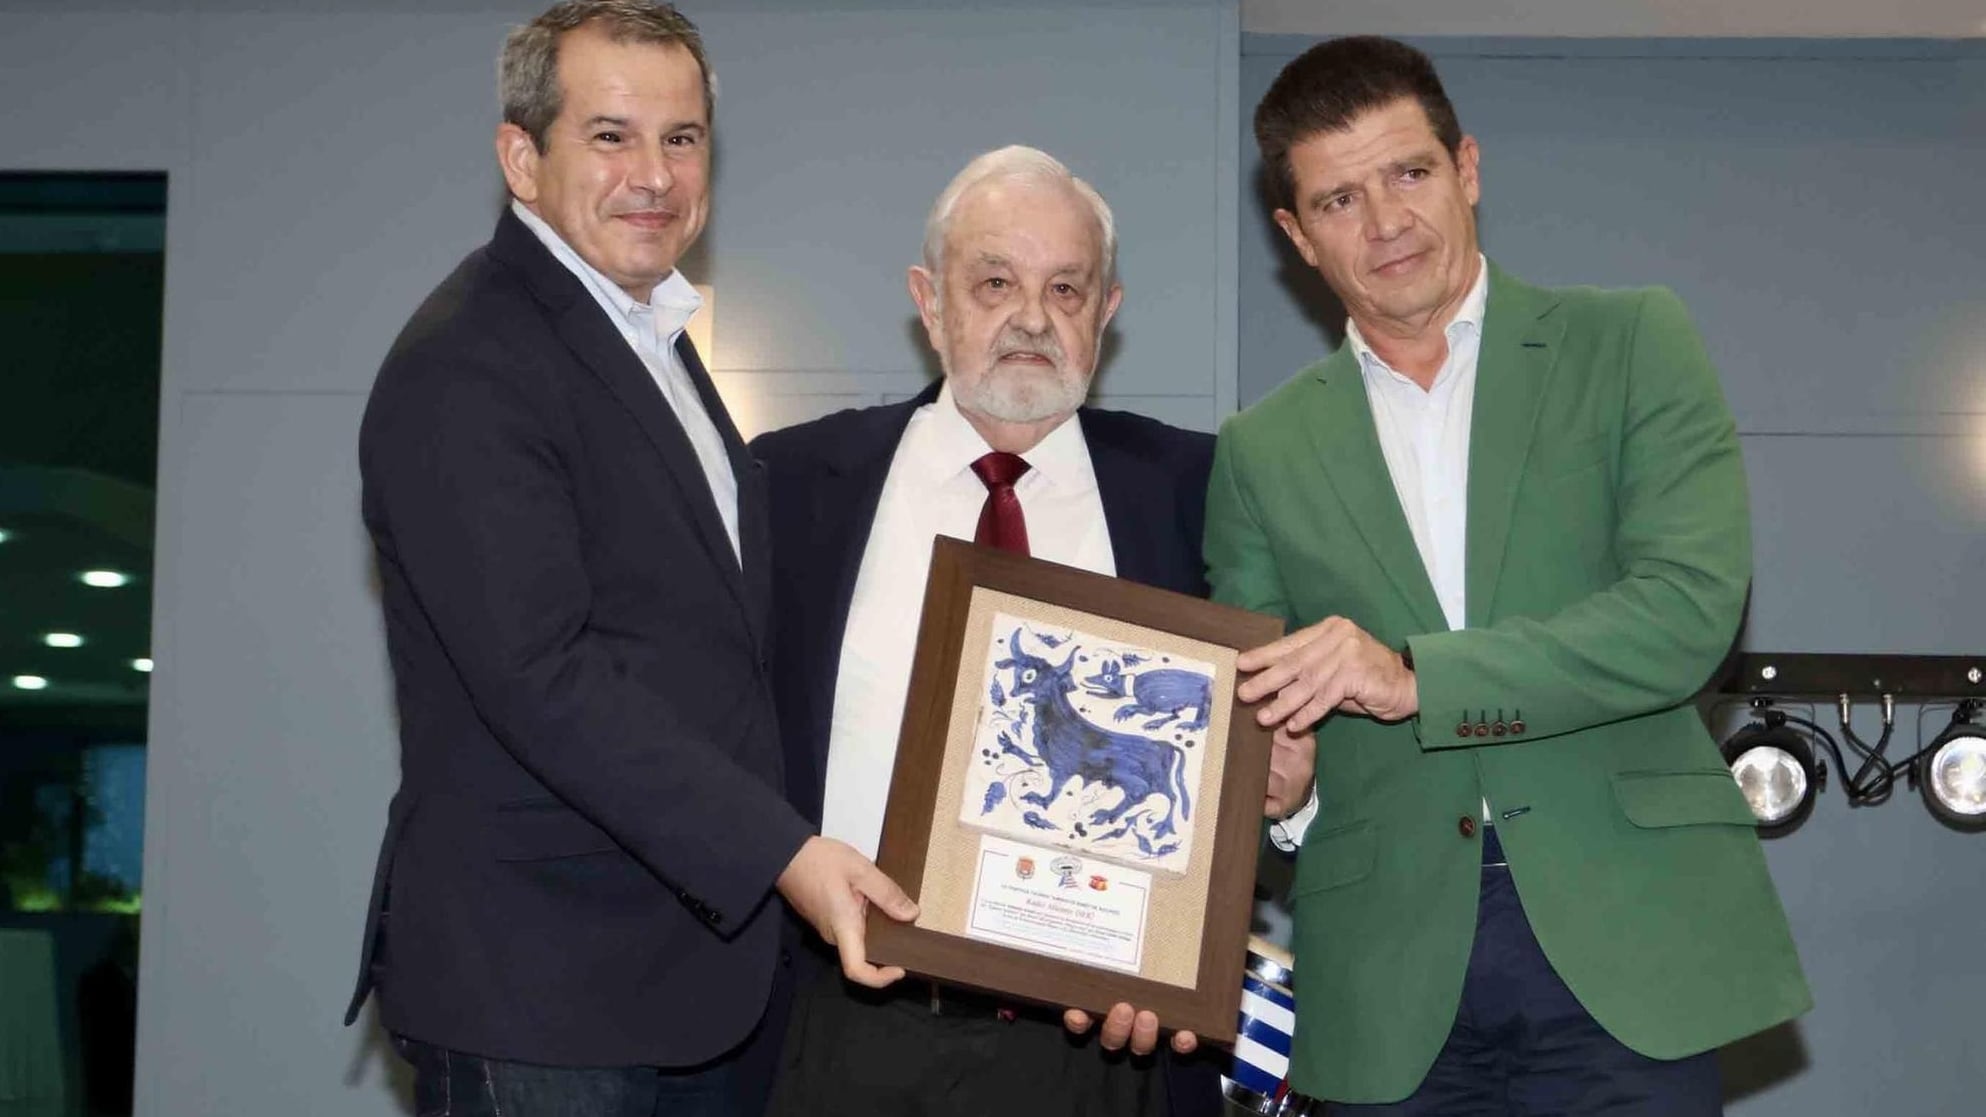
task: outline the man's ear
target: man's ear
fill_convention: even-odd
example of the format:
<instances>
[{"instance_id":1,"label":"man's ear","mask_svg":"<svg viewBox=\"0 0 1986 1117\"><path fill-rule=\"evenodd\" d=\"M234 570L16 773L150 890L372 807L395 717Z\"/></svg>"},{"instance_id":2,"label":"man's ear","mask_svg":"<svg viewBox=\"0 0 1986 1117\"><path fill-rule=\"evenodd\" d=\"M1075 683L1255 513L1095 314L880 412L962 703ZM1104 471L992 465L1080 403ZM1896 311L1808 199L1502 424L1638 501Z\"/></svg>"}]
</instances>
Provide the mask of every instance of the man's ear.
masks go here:
<instances>
[{"instance_id":1,"label":"man's ear","mask_svg":"<svg viewBox=\"0 0 1986 1117\"><path fill-rule=\"evenodd\" d=\"M1274 211L1274 219L1308 265L1315 269L1318 265L1316 250L1304 232L1295 214L1286 209L1279 208Z\"/></svg>"},{"instance_id":2,"label":"man's ear","mask_svg":"<svg viewBox=\"0 0 1986 1117\"><path fill-rule=\"evenodd\" d=\"M1461 140L1455 153L1458 176L1463 186L1466 199L1472 207L1480 201L1480 148L1474 137L1466 135Z\"/></svg>"},{"instance_id":3,"label":"man's ear","mask_svg":"<svg viewBox=\"0 0 1986 1117\"><path fill-rule=\"evenodd\" d=\"M1120 305L1123 292L1121 284L1113 283L1107 295L1098 329L1099 338L1114 316Z\"/></svg>"},{"instance_id":4,"label":"man's ear","mask_svg":"<svg viewBox=\"0 0 1986 1117\"><path fill-rule=\"evenodd\" d=\"M941 307L936 281L928 270L920 266L910 266L907 277L909 293L917 307L929 340L934 349L942 353L944 349Z\"/></svg>"},{"instance_id":5,"label":"man's ear","mask_svg":"<svg viewBox=\"0 0 1986 1117\"><path fill-rule=\"evenodd\" d=\"M514 124L506 122L498 125L494 140L496 156L510 192L516 198L527 205L534 204L538 196L537 177L541 157L535 142L525 130Z\"/></svg>"}]
</instances>

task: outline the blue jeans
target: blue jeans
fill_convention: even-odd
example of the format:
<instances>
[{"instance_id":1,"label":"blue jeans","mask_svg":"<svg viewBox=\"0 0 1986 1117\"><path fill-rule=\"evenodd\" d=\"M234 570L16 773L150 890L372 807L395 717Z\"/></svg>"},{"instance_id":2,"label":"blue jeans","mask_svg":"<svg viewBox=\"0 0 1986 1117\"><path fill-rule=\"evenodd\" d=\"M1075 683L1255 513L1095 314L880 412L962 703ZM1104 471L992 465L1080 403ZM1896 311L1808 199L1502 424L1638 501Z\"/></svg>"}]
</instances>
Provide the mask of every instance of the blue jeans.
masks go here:
<instances>
[{"instance_id":1,"label":"blue jeans","mask_svg":"<svg viewBox=\"0 0 1986 1117\"><path fill-rule=\"evenodd\" d=\"M701 1067L682 1069L646 1067L596 1068L548 1067L457 1052L402 1036L394 1036L393 1045L415 1070L415 1117L760 1117L770 1076L762 1068L755 1074L746 1059L727 1057Z\"/></svg>"},{"instance_id":2,"label":"blue jeans","mask_svg":"<svg viewBox=\"0 0 1986 1117\"><path fill-rule=\"evenodd\" d=\"M1334 1117L1714 1117L1722 1112L1720 1073L1712 1051L1677 1060L1658 1060L1636 1053L1612 1037L1587 1013L1549 964L1525 915L1493 828L1486 827L1478 923L1456 1022L1428 1075L1413 1095L1398 1103L1375 1105L1333 1104L1324 1111Z\"/></svg>"}]
</instances>

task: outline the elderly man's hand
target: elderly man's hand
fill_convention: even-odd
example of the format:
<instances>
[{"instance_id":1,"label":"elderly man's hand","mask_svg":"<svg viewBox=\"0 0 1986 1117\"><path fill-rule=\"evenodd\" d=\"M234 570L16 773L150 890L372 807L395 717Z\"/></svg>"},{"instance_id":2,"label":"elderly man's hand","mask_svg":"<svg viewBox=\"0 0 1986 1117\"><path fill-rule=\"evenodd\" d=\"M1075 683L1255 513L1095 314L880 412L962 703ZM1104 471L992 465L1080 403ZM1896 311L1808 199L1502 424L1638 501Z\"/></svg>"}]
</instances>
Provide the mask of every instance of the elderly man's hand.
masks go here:
<instances>
[{"instance_id":1,"label":"elderly man's hand","mask_svg":"<svg viewBox=\"0 0 1986 1117\"><path fill-rule=\"evenodd\" d=\"M1098 1041L1105 1050L1115 1052L1129 1046L1132 1055L1148 1055L1155 1049L1160 1028L1156 1014L1148 1010L1140 1011L1128 1003L1120 1002L1112 1007L1103 1019ZM1064 1027L1073 1034L1086 1034L1095 1023L1089 1013L1072 1008L1065 1010ZM1193 1032L1181 1030L1173 1033L1170 1042L1171 1050L1182 1055L1189 1054L1197 1048L1197 1037Z\"/></svg>"},{"instance_id":2,"label":"elderly man's hand","mask_svg":"<svg viewBox=\"0 0 1986 1117\"><path fill-rule=\"evenodd\" d=\"M824 940L838 949L844 975L852 982L879 989L904 977L902 967L872 965L865 956L866 913L871 903L900 923L915 920L919 906L863 854L838 840L814 836L809 837L777 880L776 887L792 908L818 931Z\"/></svg>"},{"instance_id":3,"label":"elderly man's hand","mask_svg":"<svg viewBox=\"0 0 1986 1117\"><path fill-rule=\"evenodd\" d=\"M1330 713L1340 711L1369 716L1382 721L1401 721L1419 711L1417 679L1396 651L1382 644L1349 620L1334 616L1242 654L1237 661L1238 670L1256 673L1238 686L1238 697L1250 703L1272 694L1276 697L1257 711L1258 722L1293 735L1308 732Z\"/></svg>"},{"instance_id":4,"label":"elderly man's hand","mask_svg":"<svg viewBox=\"0 0 1986 1117\"><path fill-rule=\"evenodd\" d=\"M1280 725L1272 732L1272 749L1270 757L1270 773L1265 796L1264 817L1274 820L1284 819L1305 805L1310 797L1315 775L1315 736L1308 732L1292 734Z\"/></svg>"}]
</instances>

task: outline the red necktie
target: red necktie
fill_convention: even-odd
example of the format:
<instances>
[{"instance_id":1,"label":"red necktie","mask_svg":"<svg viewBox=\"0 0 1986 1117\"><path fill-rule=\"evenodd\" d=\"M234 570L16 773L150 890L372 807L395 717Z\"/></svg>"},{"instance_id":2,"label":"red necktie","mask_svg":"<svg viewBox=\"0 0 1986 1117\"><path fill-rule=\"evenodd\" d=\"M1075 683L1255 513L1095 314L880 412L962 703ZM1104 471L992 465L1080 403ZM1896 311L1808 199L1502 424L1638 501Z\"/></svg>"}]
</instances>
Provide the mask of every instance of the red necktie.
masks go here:
<instances>
[{"instance_id":1,"label":"red necktie","mask_svg":"<svg viewBox=\"0 0 1986 1117\"><path fill-rule=\"evenodd\" d=\"M970 467L989 490L975 532L975 542L1022 555L1029 555L1028 535L1022 507L1014 490L1014 484L1031 467L1019 455L994 450L974 461Z\"/></svg>"}]
</instances>

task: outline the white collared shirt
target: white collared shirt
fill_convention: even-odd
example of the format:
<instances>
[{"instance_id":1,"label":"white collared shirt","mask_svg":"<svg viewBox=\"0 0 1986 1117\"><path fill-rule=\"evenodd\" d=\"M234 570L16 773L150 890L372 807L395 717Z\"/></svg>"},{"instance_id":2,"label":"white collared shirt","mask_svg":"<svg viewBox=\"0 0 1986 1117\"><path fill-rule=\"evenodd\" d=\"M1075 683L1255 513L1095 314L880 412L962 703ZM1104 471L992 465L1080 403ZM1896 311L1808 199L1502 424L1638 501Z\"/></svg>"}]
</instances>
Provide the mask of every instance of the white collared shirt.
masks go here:
<instances>
[{"instance_id":1,"label":"white collared shirt","mask_svg":"<svg viewBox=\"0 0 1986 1117\"><path fill-rule=\"evenodd\" d=\"M1428 389L1393 369L1368 345L1355 322L1347 323L1347 341L1357 358L1381 449L1401 508L1450 630L1466 627L1466 560L1468 460L1478 361L1488 290L1487 262L1479 253L1477 279L1452 320L1444 328L1448 352ZM1270 827L1272 841L1285 850L1295 849L1318 810L1316 791L1295 815Z\"/></svg>"},{"instance_id":2,"label":"white collared shirt","mask_svg":"<svg viewBox=\"0 0 1986 1117\"><path fill-rule=\"evenodd\" d=\"M738 486L723 439L674 347L691 317L702 307L702 298L679 270L674 270L652 290L650 303L641 303L590 265L539 216L513 198L511 211L532 231L558 261L579 279L645 366L686 433L706 479L736 558L741 556L738 521Z\"/></svg>"},{"instance_id":3,"label":"white collared shirt","mask_svg":"<svg viewBox=\"0 0 1986 1117\"><path fill-rule=\"evenodd\" d=\"M822 835L843 840L873 859L876 854L906 696L934 537L941 535L972 541L988 491L969 465L991 449L958 410L947 383L934 402L918 409L910 420L892 460L862 558L841 646L825 776ZM1072 416L1022 456L1031 467L1014 486L1023 510L1032 556L1109 575L1116 571L1099 489L1080 421Z\"/></svg>"},{"instance_id":4,"label":"white collared shirt","mask_svg":"<svg viewBox=\"0 0 1986 1117\"><path fill-rule=\"evenodd\" d=\"M1450 630L1465 628L1465 580L1466 504L1471 423L1483 318L1487 295L1487 266L1480 256L1478 278L1445 331L1448 355L1426 390L1391 367L1366 343L1355 323L1348 325L1347 338L1358 358L1379 441L1400 504Z\"/></svg>"}]
</instances>

